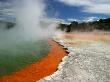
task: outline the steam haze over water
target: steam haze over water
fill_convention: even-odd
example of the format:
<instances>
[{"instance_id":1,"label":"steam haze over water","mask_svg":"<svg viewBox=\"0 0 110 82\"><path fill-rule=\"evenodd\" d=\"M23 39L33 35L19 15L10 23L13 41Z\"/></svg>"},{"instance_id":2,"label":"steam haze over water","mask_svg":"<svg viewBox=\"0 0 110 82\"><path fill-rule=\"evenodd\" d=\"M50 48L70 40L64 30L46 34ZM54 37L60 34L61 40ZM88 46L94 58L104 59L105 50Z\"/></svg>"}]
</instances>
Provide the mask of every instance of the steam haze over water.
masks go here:
<instances>
[{"instance_id":1,"label":"steam haze over water","mask_svg":"<svg viewBox=\"0 0 110 82\"><path fill-rule=\"evenodd\" d=\"M46 18L45 7L46 7L43 1L44 0L24 0L18 1L20 0L16 0L11 3L13 3L10 10L12 15L15 17L16 21L15 20L16 24L15 27L9 30L1 31L0 37L5 38L5 37L7 38L11 38L7 40L25 40L40 39L44 38L48 37L47 38L55 32L55 30L56 24L52 23L53 24L49 24L46 26L42 27L40 21L41 23L41 19Z\"/></svg>"},{"instance_id":2,"label":"steam haze over water","mask_svg":"<svg viewBox=\"0 0 110 82\"><path fill-rule=\"evenodd\" d=\"M29 64L31 64L36 61L45 56L46 55L47 55L49 48L48 39L51 38L54 33L55 33L57 24L55 23L48 23L48 24L40 20L46 18L45 8L45 4L44 4L43 0L15 0L14 2L13 0L11 6L7 1L7 4L8 6L2 10L0 10L0 12L4 13L2 16L2 20L8 21L12 18L11 17L16 19L15 24L16 25L12 28L7 28L6 22L0 22L0 76L10 74L15 71L19 70L23 68ZM2 4L3 7L3 3L5 3L4 1ZM7 20L5 19L6 17L7 19ZM10 16L9 18L7 17ZM4 71L1 70L3 69ZM0 8L2 8L1 6Z\"/></svg>"}]
</instances>

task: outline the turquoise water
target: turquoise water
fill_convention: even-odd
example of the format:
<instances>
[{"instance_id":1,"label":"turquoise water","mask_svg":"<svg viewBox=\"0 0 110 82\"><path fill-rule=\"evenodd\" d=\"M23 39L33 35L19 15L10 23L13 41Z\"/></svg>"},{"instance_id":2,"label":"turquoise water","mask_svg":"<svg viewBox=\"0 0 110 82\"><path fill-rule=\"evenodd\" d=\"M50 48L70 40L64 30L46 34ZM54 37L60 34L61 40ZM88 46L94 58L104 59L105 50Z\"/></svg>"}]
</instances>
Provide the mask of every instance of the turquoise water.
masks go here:
<instances>
[{"instance_id":1,"label":"turquoise water","mask_svg":"<svg viewBox=\"0 0 110 82\"><path fill-rule=\"evenodd\" d=\"M26 41L22 42L24 41L14 43L12 42L13 43L4 42L4 45L3 42L0 42L0 76L8 75L14 72L18 71L31 64L37 61L43 57L47 55L48 52L50 47L49 46L48 42L45 40L39 40L35 42L30 41Z\"/></svg>"}]
</instances>

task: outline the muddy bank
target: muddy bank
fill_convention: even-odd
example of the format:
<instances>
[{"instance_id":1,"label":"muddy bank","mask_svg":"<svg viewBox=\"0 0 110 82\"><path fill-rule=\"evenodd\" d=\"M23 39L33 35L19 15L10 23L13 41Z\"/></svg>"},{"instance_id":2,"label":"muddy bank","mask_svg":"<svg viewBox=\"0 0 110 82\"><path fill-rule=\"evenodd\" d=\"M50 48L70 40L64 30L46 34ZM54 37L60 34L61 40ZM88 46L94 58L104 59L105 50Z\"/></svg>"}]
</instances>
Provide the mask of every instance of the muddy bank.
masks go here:
<instances>
[{"instance_id":1,"label":"muddy bank","mask_svg":"<svg viewBox=\"0 0 110 82\"><path fill-rule=\"evenodd\" d=\"M66 54L65 50L61 47L63 46L61 46L55 42L51 40L49 40L49 44L51 45L51 48L47 56L39 61L33 64L18 72L14 73L13 74L8 76L0 77L0 82L35 82L40 79L46 76L53 74L53 71L54 73L57 69L58 65L62 59Z\"/></svg>"}]
</instances>

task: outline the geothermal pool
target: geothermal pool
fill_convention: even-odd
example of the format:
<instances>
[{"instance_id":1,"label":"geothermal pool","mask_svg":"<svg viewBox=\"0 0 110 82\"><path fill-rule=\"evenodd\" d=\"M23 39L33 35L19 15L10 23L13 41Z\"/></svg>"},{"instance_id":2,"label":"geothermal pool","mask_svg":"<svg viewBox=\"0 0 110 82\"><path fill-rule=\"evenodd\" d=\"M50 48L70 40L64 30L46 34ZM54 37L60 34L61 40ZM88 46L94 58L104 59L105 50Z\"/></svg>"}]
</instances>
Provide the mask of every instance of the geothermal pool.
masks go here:
<instances>
[{"instance_id":1,"label":"geothermal pool","mask_svg":"<svg viewBox=\"0 0 110 82\"><path fill-rule=\"evenodd\" d=\"M19 3L19 0L14 0L16 1L12 1L10 5L11 5L12 15L13 15L11 19L13 20L12 25L9 19L9 22L7 22L8 20L1 22L0 29L0 77L3 76L7 75L11 75L15 72L25 68L27 66L34 63L42 58L47 55L49 48L50 47L47 40L55 33L57 24L43 20L43 19L47 18L45 11L45 5L43 1L44 0L21 0ZM10 26L10 24L13 26L9 28L7 24L8 23ZM3 82L4 81L0 81L1 82ZM7 82L5 80L4 82Z\"/></svg>"},{"instance_id":2,"label":"geothermal pool","mask_svg":"<svg viewBox=\"0 0 110 82\"><path fill-rule=\"evenodd\" d=\"M15 43L11 42L13 43L0 42L0 76L8 75L12 74L12 73L20 70L33 63L39 60L43 57L47 55L49 48L48 42L45 40L39 40L34 42L30 41L24 41L24 42L22 41L17 43L17 42Z\"/></svg>"}]
</instances>

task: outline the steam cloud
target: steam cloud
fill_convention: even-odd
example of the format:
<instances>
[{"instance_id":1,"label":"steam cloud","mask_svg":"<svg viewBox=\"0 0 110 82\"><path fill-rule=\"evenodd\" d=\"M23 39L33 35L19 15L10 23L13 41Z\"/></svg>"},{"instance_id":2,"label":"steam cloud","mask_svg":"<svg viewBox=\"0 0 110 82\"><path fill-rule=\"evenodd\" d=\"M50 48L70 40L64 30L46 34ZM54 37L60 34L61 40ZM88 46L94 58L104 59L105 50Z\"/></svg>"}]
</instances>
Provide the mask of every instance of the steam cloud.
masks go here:
<instances>
[{"instance_id":1,"label":"steam cloud","mask_svg":"<svg viewBox=\"0 0 110 82\"><path fill-rule=\"evenodd\" d=\"M15 6L13 8L15 12L14 13L14 14L16 18L16 26L13 28L9 30L4 30L6 31L1 30L0 38L7 40L19 41L20 39L20 41L23 40L36 40L45 38L49 38L53 33L54 35L56 25L57 24L53 23L46 25L43 26L42 23L41 19L46 18L45 7L46 7L43 0L15 0L14 3Z\"/></svg>"}]
</instances>

